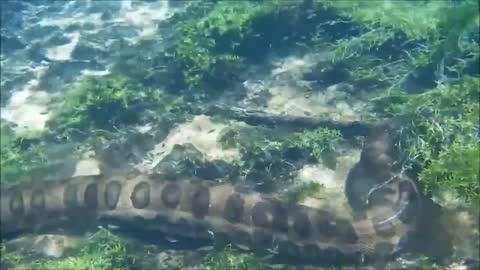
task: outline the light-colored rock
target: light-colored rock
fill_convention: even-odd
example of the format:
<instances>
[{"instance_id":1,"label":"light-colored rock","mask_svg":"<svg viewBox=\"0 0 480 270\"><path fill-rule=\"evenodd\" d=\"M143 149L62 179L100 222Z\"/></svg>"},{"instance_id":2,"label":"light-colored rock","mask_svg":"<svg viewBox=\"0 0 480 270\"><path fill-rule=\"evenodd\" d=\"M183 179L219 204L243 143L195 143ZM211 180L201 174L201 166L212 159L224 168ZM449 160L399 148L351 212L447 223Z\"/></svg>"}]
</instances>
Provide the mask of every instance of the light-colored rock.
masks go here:
<instances>
[{"instance_id":1,"label":"light-colored rock","mask_svg":"<svg viewBox=\"0 0 480 270\"><path fill-rule=\"evenodd\" d=\"M66 44L55 47L54 47L47 49L46 57L50 59L50 60L57 61L64 61L69 60L71 59L71 55L73 51L77 45L79 41L81 36L79 32L75 32L70 34L65 34L70 38L70 42Z\"/></svg>"},{"instance_id":2,"label":"light-colored rock","mask_svg":"<svg viewBox=\"0 0 480 270\"><path fill-rule=\"evenodd\" d=\"M354 90L352 85L341 82L325 88L318 89L310 82L302 79L303 75L325 58L323 53L309 53L301 56L273 57L268 61L273 65L273 68L267 65L251 68L256 71L244 84L246 91L246 95L244 99L240 104L244 107L256 109L261 109L273 114L284 114L296 116L300 116L323 117L340 121L351 121L360 120L361 116L364 111L365 103L360 100L357 100L351 95ZM265 104L259 104L258 100L258 95L261 90L267 90L270 95L262 95L269 98L263 98Z\"/></svg>"},{"instance_id":3,"label":"light-colored rock","mask_svg":"<svg viewBox=\"0 0 480 270\"><path fill-rule=\"evenodd\" d=\"M80 160L76 165L75 172L74 172L72 177L81 176L97 175L101 174L99 163L96 159L90 158L88 159Z\"/></svg>"},{"instance_id":4,"label":"light-colored rock","mask_svg":"<svg viewBox=\"0 0 480 270\"><path fill-rule=\"evenodd\" d=\"M33 244L34 250L43 255L47 257L51 257L56 258L62 257L67 250L75 247L78 242L78 239L60 235L44 235L42 236L38 236L35 240Z\"/></svg>"},{"instance_id":5,"label":"light-colored rock","mask_svg":"<svg viewBox=\"0 0 480 270\"><path fill-rule=\"evenodd\" d=\"M135 166L139 171L148 171L152 169L166 156L171 152L175 144L179 144L192 143L204 156L208 160L215 160L219 159L227 161L232 161L240 158L239 150L235 148L223 149L221 145L218 141L222 131L227 125L212 122L208 116L202 115L198 115L190 122L182 124L171 130L168 136L163 141L158 143L147 155L153 158L150 160L145 160Z\"/></svg>"},{"instance_id":6,"label":"light-colored rock","mask_svg":"<svg viewBox=\"0 0 480 270\"><path fill-rule=\"evenodd\" d=\"M39 89L38 86L40 81L39 78L44 74L47 69L46 67L40 67L32 69L32 70L36 77L26 83L23 88L13 92L6 106L1 109L1 119L14 123L18 126L15 129L16 132L23 132L32 130L35 131L44 130L46 122L50 119L50 117L47 106L50 101L50 97L48 93Z\"/></svg>"},{"instance_id":7,"label":"light-colored rock","mask_svg":"<svg viewBox=\"0 0 480 270\"><path fill-rule=\"evenodd\" d=\"M21 250L30 251L46 257L59 258L63 256L65 252L77 246L80 239L76 237L64 235L50 234L45 234L43 235L36 235L32 237L26 236L20 237L10 241L6 242L6 246L14 248L17 250Z\"/></svg>"},{"instance_id":8,"label":"light-colored rock","mask_svg":"<svg viewBox=\"0 0 480 270\"><path fill-rule=\"evenodd\" d=\"M319 184L323 187L319 196L308 197L303 201L301 203L308 206L315 207L326 207L331 209L335 209L338 213L342 213L346 214L351 212L346 196L344 192L345 186L345 180L350 170L355 164L359 160L360 152L359 150L347 150L337 156L337 163L335 171L329 168L320 163L313 165L306 165L298 171L297 180L300 183L311 183L311 182Z\"/></svg>"}]
</instances>

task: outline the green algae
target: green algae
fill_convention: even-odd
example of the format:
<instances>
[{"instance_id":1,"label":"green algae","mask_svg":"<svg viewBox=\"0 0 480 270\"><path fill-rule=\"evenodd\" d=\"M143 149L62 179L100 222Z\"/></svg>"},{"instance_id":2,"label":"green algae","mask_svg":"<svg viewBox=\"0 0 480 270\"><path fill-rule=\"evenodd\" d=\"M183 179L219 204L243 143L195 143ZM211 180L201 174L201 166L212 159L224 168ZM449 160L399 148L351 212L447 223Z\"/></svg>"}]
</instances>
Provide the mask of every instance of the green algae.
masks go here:
<instances>
[{"instance_id":1,"label":"green algae","mask_svg":"<svg viewBox=\"0 0 480 270\"><path fill-rule=\"evenodd\" d=\"M249 65L259 61L271 50L302 44L313 50L322 48L329 52L325 65L335 70L342 68L348 75L346 80L358 89L368 89L373 92L374 114L400 122L405 166L417 168L418 176L427 194L449 193L473 207L478 206L480 201L479 172L479 90L478 71L471 67L478 63L478 40L470 37L478 13L474 1L466 1L455 7L445 1L401 1L361 2L317 0L292 3L277 1L220 1L190 10L183 16L172 18L179 30L176 37L165 52L145 52L147 56L166 65L159 67L151 63L133 62L128 64L122 75L86 80L62 97L64 107L56 109L47 133L28 133L14 136L2 122L1 162L2 182L28 178L28 172L37 167L46 167L50 161L46 151L50 142L74 141L83 147L103 137L103 145L107 144L117 130L139 122L147 122L144 118L162 123L162 128L168 129L176 123L188 119L188 111L197 104L190 104L174 95L181 93L187 97L212 98L232 85L236 75L245 70ZM245 131L235 127L228 130L221 140L225 147L238 147L243 157L231 170L238 170L239 174L271 190L280 183L289 182L300 165L297 161L306 158L313 162L321 161L333 151L340 138L334 130L322 129L281 136L267 130ZM76 254L63 259L35 264L46 269L113 269L134 269L123 243L103 238L100 242L85 246ZM209 256L205 263L208 269L266 269L250 255L239 255L230 248L221 253ZM2 264L17 265L25 263L21 255L11 254L2 258ZM186 174L193 174L192 167L205 165L188 158L184 165ZM298 196L317 191L317 187L311 186Z\"/></svg>"}]
</instances>

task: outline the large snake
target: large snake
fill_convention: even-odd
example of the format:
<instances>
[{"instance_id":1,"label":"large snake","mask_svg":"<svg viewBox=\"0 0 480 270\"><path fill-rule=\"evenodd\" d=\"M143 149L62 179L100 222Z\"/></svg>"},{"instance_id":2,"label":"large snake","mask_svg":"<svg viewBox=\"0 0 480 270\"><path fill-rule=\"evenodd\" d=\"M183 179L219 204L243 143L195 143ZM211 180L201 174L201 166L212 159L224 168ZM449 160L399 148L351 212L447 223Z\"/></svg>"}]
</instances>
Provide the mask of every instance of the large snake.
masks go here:
<instances>
[{"instance_id":1,"label":"large snake","mask_svg":"<svg viewBox=\"0 0 480 270\"><path fill-rule=\"evenodd\" d=\"M232 243L248 247L252 250L260 252L267 251L286 261L294 261L310 265L366 264L381 259L389 258L397 253L404 237L415 228L418 207L415 187L405 175L386 172L391 169L389 152L385 150L385 132L381 131L367 138L357 170L361 169L373 178L383 179L383 184L370 195L369 202L362 208L356 209L353 216L342 216L330 209L318 209L291 202L277 195L240 191L230 184L217 184L202 180L180 179L170 179L139 173L125 176L83 176L60 181L35 181L16 185L2 190L1 197L1 236L39 228L95 224L102 222L127 224L139 229L155 229L162 233L202 240L223 237ZM349 178L355 177L351 172Z\"/></svg>"}]
</instances>

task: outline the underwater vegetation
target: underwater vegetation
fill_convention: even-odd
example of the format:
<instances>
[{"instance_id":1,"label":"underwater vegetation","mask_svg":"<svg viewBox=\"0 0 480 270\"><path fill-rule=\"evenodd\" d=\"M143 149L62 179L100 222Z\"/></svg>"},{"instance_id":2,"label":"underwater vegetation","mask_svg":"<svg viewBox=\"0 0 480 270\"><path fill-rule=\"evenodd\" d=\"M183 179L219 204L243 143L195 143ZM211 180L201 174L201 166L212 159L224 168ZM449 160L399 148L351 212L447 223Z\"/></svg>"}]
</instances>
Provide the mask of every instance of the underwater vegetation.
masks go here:
<instances>
[{"instance_id":1,"label":"underwater vegetation","mask_svg":"<svg viewBox=\"0 0 480 270\"><path fill-rule=\"evenodd\" d=\"M138 247L128 243L107 230L102 228L93 234L88 236L61 258L56 260L50 260L44 259L35 254L23 253L15 251L9 253L6 246L1 246L2 257L0 262L2 269L8 269L14 267L17 269L37 269L60 270L68 269L95 270L119 269L123 270L130 269L152 269L171 270L184 269L180 261L170 260L164 263L156 265L153 259L147 257L148 249L142 249L138 250ZM221 251L206 256L200 261L202 269L216 270L233 269L231 270L254 269L273 269L263 263L251 254L238 254L233 250L231 246L227 246Z\"/></svg>"},{"instance_id":2,"label":"underwater vegetation","mask_svg":"<svg viewBox=\"0 0 480 270\"><path fill-rule=\"evenodd\" d=\"M382 109L387 115L397 118L402 124L402 147L405 154L406 166L412 166L423 168L419 173L419 177L427 192L438 191L452 192L456 198L462 198L473 207L479 207L480 191L478 183L478 174L480 167L478 124L480 120L479 112L480 84L479 78L466 78L446 86L442 85L423 94L388 96L389 99L396 99Z\"/></svg>"},{"instance_id":3,"label":"underwater vegetation","mask_svg":"<svg viewBox=\"0 0 480 270\"><path fill-rule=\"evenodd\" d=\"M442 206L460 205L476 209L480 204L480 135L479 18L477 1L348 1L306 0L302 1L205 1L193 2L169 19L159 23L159 30L171 29L164 43L146 42L114 64L111 75L84 78L58 96L45 131L16 133L10 124L1 122L1 183L7 184L30 179L61 167L67 152L72 160L78 159L87 150L108 148L125 142L127 137L139 136L142 141L161 141L176 124L189 120L197 112L216 102L216 97L239 90L234 86L243 80L248 68L263 62L274 52L283 55L299 52L325 52L325 57L302 78L323 87L339 83L352 85L352 96L360 95L359 89L368 94L369 100L364 121L392 120L399 128L402 166L417 176L424 192ZM242 179L261 191L279 191L291 184L298 169L307 164L323 163L335 169L335 150L347 140L338 130L320 127L313 130L287 130L229 124L219 140L224 148L238 148L241 159L220 164L207 161L194 149L178 146L181 156L167 172L183 176L199 176L197 168L216 168L215 180L221 182ZM140 255L134 252L119 238L106 231L100 230L65 257L55 260L36 259L2 247L2 268L23 265L37 269L142 269ZM230 247L205 257L202 262L206 269L270 269L253 254L240 253ZM296 200L320 189L313 183L300 191ZM153 128L140 136L135 127L151 123ZM219 114L220 121L229 122L227 118ZM180 265L166 269L182 269Z\"/></svg>"},{"instance_id":4,"label":"underwater vegetation","mask_svg":"<svg viewBox=\"0 0 480 270\"><path fill-rule=\"evenodd\" d=\"M238 148L242 156L240 160L235 163L238 168L239 173L245 177L246 181L254 182L257 186L257 190L262 191L268 191L277 190L286 184L291 182L297 170L307 163L313 163L323 160L331 161L330 157L333 153L338 143L341 139L341 135L337 130L321 128L310 131L291 133L286 136L277 131L266 128L255 128L239 126L237 127L233 125L223 130L222 136L219 139L222 144L225 148L234 147ZM336 167L330 161L329 165Z\"/></svg>"},{"instance_id":5,"label":"underwater vegetation","mask_svg":"<svg viewBox=\"0 0 480 270\"><path fill-rule=\"evenodd\" d=\"M30 132L19 135L15 135L12 129L6 124L2 123L1 130L1 160L0 162L2 170L1 169L2 184L20 178L28 178L28 173L33 171L36 169L41 169L47 167L47 163L55 163L48 159L45 142L41 141L43 137L39 132Z\"/></svg>"},{"instance_id":6,"label":"underwater vegetation","mask_svg":"<svg viewBox=\"0 0 480 270\"><path fill-rule=\"evenodd\" d=\"M169 96L159 89L149 89L142 87L127 77L113 75L109 75L101 78L95 77L88 77L82 80L64 95L58 98L58 102L52 109L50 120L45 131L26 131L18 134L14 133L8 124L2 122L2 181L7 181L11 179L28 177L28 172L36 168L54 166L55 160L53 151L61 155L61 152L68 151L72 158L79 157L80 153L85 151L94 146L105 147L105 142L112 144L123 139L114 131L123 130L126 134L135 125L155 119L155 122L167 128L178 122L185 121L187 116L181 98ZM152 136L164 136L161 130L154 130ZM57 151L51 149L61 148Z\"/></svg>"},{"instance_id":7,"label":"underwater vegetation","mask_svg":"<svg viewBox=\"0 0 480 270\"><path fill-rule=\"evenodd\" d=\"M81 243L64 258L53 261L38 259L31 262L31 258L27 257L35 254L18 254L12 253L2 256L2 267L22 267L26 269L103 269L131 269L135 264L133 258L127 252L125 243L119 238L105 230L102 229L87 238ZM8 248L2 246L2 254Z\"/></svg>"}]
</instances>

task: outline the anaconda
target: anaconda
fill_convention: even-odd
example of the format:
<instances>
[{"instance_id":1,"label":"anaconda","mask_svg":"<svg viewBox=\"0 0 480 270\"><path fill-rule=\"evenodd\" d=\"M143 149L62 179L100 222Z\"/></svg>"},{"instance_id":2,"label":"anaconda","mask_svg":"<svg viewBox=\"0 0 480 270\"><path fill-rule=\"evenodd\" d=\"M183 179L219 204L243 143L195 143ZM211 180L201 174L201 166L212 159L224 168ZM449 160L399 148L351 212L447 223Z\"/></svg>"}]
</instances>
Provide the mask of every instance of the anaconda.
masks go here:
<instances>
[{"instance_id":1,"label":"anaconda","mask_svg":"<svg viewBox=\"0 0 480 270\"><path fill-rule=\"evenodd\" d=\"M39 228L102 223L100 222L130 224L137 229L156 230L162 233L201 240L210 240L214 237L223 237L235 244L246 246L255 251L262 252L269 251L286 261L293 261L311 265L365 264L395 255L399 249L403 238L415 228L418 208L415 187L411 180L401 174L384 173L392 168L385 162L390 154L385 147L375 147L386 142L384 137L374 134L367 139L357 170L366 171L373 177L377 175L376 181L383 181L383 185L372 193L366 207L356 210L352 216L342 215L330 209L319 209L292 202L278 195L243 191L228 183L217 184L209 181L186 179L170 179L142 173L120 176L82 176L59 181L37 181L19 184L2 190L1 203L1 236Z\"/></svg>"}]
</instances>

